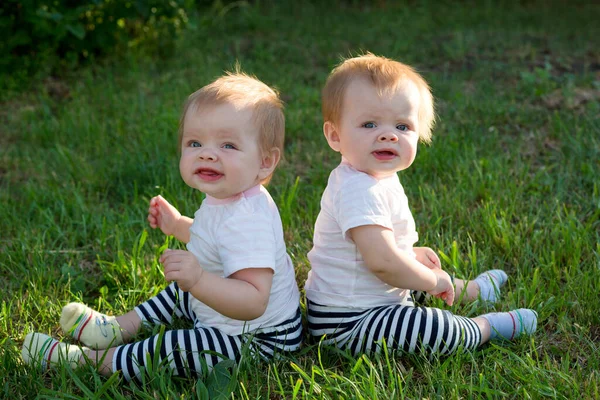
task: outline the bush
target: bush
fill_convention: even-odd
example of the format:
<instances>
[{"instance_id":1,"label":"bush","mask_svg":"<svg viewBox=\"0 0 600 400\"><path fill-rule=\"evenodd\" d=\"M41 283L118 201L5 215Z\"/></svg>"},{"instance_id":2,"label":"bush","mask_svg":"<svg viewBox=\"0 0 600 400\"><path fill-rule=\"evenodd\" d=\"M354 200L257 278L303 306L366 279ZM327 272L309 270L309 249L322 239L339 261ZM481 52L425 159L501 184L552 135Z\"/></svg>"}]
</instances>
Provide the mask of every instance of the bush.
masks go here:
<instances>
[{"instance_id":1,"label":"bush","mask_svg":"<svg viewBox=\"0 0 600 400\"><path fill-rule=\"evenodd\" d=\"M156 47L166 47L180 30L188 23L187 11L196 5L196 0L128 0L56 0L52 1L40 0L4 0L0 6L0 72L11 74L18 71L22 74L30 75L43 69L49 74L67 65L76 65L82 60L111 52L118 46L134 46L143 43Z\"/></svg>"}]
</instances>

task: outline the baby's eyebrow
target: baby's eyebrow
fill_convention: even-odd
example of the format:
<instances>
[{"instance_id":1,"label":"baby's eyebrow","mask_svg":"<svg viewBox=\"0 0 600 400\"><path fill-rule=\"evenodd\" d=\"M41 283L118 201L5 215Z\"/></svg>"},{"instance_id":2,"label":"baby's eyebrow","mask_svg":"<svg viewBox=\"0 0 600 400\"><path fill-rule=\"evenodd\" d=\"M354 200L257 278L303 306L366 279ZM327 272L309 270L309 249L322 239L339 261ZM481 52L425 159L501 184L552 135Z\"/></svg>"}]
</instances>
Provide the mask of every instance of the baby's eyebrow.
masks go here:
<instances>
[{"instance_id":1,"label":"baby's eyebrow","mask_svg":"<svg viewBox=\"0 0 600 400\"><path fill-rule=\"evenodd\" d=\"M210 132L202 130L183 131L182 138L190 137L197 138L207 134L211 136L216 137L221 140L233 140L239 138L239 134L235 130L227 129L218 129Z\"/></svg>"},{"instance_id":2,"label":"baby's eyebrow","mask_svg":"<svg viewBox=\"0 0 600 400\"><path fill-rule=\"evenodd\" d=\"M222 128L214 131L216 134L223 135L231 135L235 133L235 131L234 129L226 128Z\"/></svg>"},{"instance_id":3,"label":"baby's eyebrow","mask_svg":"<svg viewBox=\"0 0 600 400\"><path fill-rule=\"evenodd\" d=\"M374 120L379 119L382 117L376 113L368 112L363 112L358 115L358 119L366 121L370 120Z\"/></svg>"},{"instance_id":4,"label":"baby's eyebrow","mask_svg":"<svg viewBox=\"0 0 600 400\"><path fill-rule=\"evenodd\" d=\"M414 125L418 122L418 117L416 116L398 116L398 121L400 122L404 122L409 124Z\"/></svg>"},{"instance_id":5,"label":"baby's eyebrow","mask_svg":"<svg viewBox=\"0 0 600 400\"><path fill-rule=\"evenodd\" d=\"M228 141L238 141L240 136L236 133L228 130L223 130L225 131L220 131L216 132L219 140Z\"/></svg>"},{"instance_id":6,"label":"baby's eyebrow","mask_svg":"<svg viewBox=\"0 0 600 400\"><path fill-rule=\"evenodd\" d=\"M181 137L182 141L185 140L198 140L198 136L196 134L189 132L184 132Z\"/></svg>"}]
</instances>

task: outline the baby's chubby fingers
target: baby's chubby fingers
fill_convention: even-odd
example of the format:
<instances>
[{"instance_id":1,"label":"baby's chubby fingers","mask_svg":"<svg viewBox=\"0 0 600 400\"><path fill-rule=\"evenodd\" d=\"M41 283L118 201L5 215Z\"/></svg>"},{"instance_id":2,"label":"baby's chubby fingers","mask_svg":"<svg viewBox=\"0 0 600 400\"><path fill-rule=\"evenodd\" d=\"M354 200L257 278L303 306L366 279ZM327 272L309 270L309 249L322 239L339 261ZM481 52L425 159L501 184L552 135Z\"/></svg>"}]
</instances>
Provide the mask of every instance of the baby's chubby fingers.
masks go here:
<instances>
[{"instance_id":1,"label":"baby's chubby fingers","mask_svg":"<svg viewBox=\"0 0 600 400\"><path fill-rule=\"evenodd\" d=\"M175 281L179 279L179 276L182 265L181 264L179 258L174 250L168 249L164 251L159 260L162 265L164 270L164 276L167 281Z\"/></svg>"},{"instance_id":2,"label":"baby's chubby fingers","mask_svg":"<svg viewBox=\"0 0 600 400\"><path fill-rule=\"evenodd\" d=\"M171 259L174 254L174 250L170 249L166 249L161 255L159 259L160 262L164 264L170 257Z\"/></svg>"},{"instance_id":3,"label":"baby's chubby fingers","mask_svg":"<svg viewBox=\"0 0 600 400\"><path fill-rule=\"evenodd\" d=\"M444 292L434 295L434 297L438 298L444 301L447 305L451 306L453 304L453 300L454 296L449 294L447 293L449 292Z\"/></svg>"},{"instance_id":4,"label":"baby's chubby fingers","mask_svg":"<svg viewBox=\"0 0 600 400\"><path fill-rule=\"evenodd\" d=\"M180 250L166 249L163 253L159 259L161 263L178 262L184 259L188 256L188 251L182 250Z\"/></svg>"},{"instance_id":5,"label":"baby's chubby fingers","mask_svg":"<svg viewBox=\"0 0 600 400\"><path fill-rule=\"evenodd\" d=\"M158 227L158 205L156 201L156 197L155 197L150 200L150 205L148 211L148 215L147 219L150 225L153 229Z\"/></svg>"},{"instance_id":6,"label":"baby's chubby fingers","mask_svg":"<svg viewBox=\"0 0 600 400\"><path fill-rule=\"evenodd\" d=\"M453 305L454 297L454 290L452 289L447 291L442 294L442 299L445 301L448 306L452 306Z\"/></svg>"},{"instance_id":7,"label":"baby's chubby fingers","mask_svg":"<svg viewBox=\"0 0 600 400\"><path fill-rule=\"evenodd\" d=\"M438 256L434 251L430 250L428 250L426 254L427 258L435 268L441 268L441 264L440 260Z\"/></svg>"},{"instance_id":8,"label":"baby's chubby fingers","mask_svg":"<svg viewBox=\"0 0 600 400\"><path fill-rule=\"evenodd\" d=\"M418 261L430 269L441 269L441 263L439 258L435 252L431 248L425 247L415 247L414 250L416 257L417 261Z\"/></svg>"},{"instance_id":9,"label":"baby's chubby fingers","mask_svg":"<svg viewBox=\"0 0 600 400\"><path fill-rule=\"evenodd\" d=\"M170 282L173 281L177 281L180 279L181 271L177 266L179 264L166 264L164 267L164 276L165 280Z\"/></svg>"},{"instance_id":10,"label":"baby's chubby fingers","mask_svg":"<svg viewBox=\"0 0 600 400\"><path fill-rule=\"evenodd\" d=\"M156 212L156 208L158 207L158 196L152 197L149 203L149 212Z\"/></svg>"},{"instance_id":11,"label":"baby's chubby fingers","mask_svg":"<svg viewBox=\"0 0 600 400\"><path fill-rule=\"evenodd\" d=\"M155 216L150 213L149 214L147 218L147 219L149 223L150 227L154 229L158 227L157 220Z\"/></svg>"},{"instance_id":12,"label":"baby's chubby fingers","mask_svg":"<svg viewBox=\"0 0 600 400\"><path fill-rule=\"evenodd\" d=\"M448 306L452 306L453 304L453 296L446 294L445 294L443 298L443 299Z\"/></svg>"},{"instance_id":13,"label":"baby's chubby fingers","mask_svg":"<svg viewBox=\"0 0 600 400\"><path fill-rule=\"evenodd\" d=\"M158 196L153 197L150 202L150 206L155 208L158 213L158 209L162 207L169 207L169 203L160 195L156 195Z\"/></svg>"}]
</instances>

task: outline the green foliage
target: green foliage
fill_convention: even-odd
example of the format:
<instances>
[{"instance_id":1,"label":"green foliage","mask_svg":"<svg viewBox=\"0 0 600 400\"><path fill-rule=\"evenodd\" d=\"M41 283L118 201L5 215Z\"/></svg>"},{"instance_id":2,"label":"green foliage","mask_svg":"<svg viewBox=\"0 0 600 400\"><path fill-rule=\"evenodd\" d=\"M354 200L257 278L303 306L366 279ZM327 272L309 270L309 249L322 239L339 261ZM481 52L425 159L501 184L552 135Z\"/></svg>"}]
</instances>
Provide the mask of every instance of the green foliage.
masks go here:
<instances>
[{"instance_id":1,"label":"green foliage","mask_svg":"<svg viewBox=\"0 0 600 400\"><path fill-rule=\"evenodd\" d=\"M233 399L552 398L600 398L600 143L600 24L600 5L582 1L470 2L465 6L450 1L368 2L338 0L332 2L211 2L208 12L191 19L173 49L177 57L111 51L104 63L89 64L58 81L69 90L69 98L56 98L42 90L22 90L2 97L0 151L0 398L95 398L119 399L208 398L230 392ZM439 116L432 145L420 147L414 165L400 175L417 224L421 244L439 252L443 268L461 277L472 277L489 268L502 268L510 275L499 302L492 307L477 302L445 308L466 316L530 306L539 313L538 331L531 337L508 343L493 343L471 352L441 358L402 354L356 357L309 342L299 352L268 363L245 358L233 371L227 364L197 380L172 376L156 359L141 385L124 381L120 375L104 378L92 367L41 372L22 364L20 351L25 334L36 330L67 341L58 322L63 305L79 300L110 315L122 314L161 290L166 284L158 258L164 249L184 246L147 227L146 215L150 197L160 193L185 214L192 215L203 198L180 181L176 144L178 116L185 97L239 62L244 70L277 87L286 102L286 143L284 159L268 188L281 211L287 245L296 269L298 285L303 287L309 267L306 256L312 245L312 230L329 172L339 161L339 155L329 149L322 135L319 93L329 71L342 56L366 50L410 63L422 72L433 88ZM140 332L139 339L162 332L158 326ZM183 320L172 327L189 327Z\"/></svg>"},{"instance_id":2,"label":"green foliage","mask_svg":"<svg viewBox=\"0 0 600 400\"><path fill-rule=\"evenodd\" d=\"M142 44L149 47L166 48L188 22L188 11L195 6L196 0L172 0L168 1L156 0L88 0L84 1L62 0L4 0L0 6L0 35L3 39L0 45L0 73L23 69L28 73L33 73L39 68L52 71L63 66L76 64L81 60L109 53L119 46L133 47Z\"/></svg>"}]
</instances>

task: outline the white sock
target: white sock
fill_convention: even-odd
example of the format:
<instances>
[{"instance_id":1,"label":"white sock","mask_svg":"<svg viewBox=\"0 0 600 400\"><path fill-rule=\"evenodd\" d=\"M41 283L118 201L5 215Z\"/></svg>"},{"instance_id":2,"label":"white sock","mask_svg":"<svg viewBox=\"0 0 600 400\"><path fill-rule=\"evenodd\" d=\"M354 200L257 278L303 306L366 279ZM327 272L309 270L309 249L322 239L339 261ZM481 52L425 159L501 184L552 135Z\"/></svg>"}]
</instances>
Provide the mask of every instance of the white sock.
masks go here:
<instances>
[{"instance_id":1,"label":"white sock","mask_svg":"<svg viewBox=\"0 0 600 400\"><path fill-rule=\"evenodd\" d=\"M478 285L480 290L480 298L487 301L492 303L496 302L500 294L500 289L506 282L508 278L507 274L503 270L495 269L484 272L476 277L474 280Z\"/></svg>"},{"instance_id":2,"label":"white sock","mask_svg":"<svg viewBox=\"0 0 600 400\"><path fill-rule=\"evenodd\" d=\"M34 365L39 363L43 370L49 369L50 367L66 363L69 363L70 367L74 369L78 367L83 351L88 350L85 347L81 348L79 346L62 343L45 334L39 333L29 333L25 338L21 354L25 363Z\"/></svg>"},{"instance_id":3,"label":"white sock","mask_svg":"<svg viewBox=\"0 0 600 400\"><path fill-rule=\"evenodd\" d=\"M487 320L490 325L491 334L490 339L500 338L499 339L511 340L518 337L524 333L527 334L532 334L537 329L537 314L534 310L528 309L519 309L508 312L489 313L481 316Z\"/></svg>"},{"instance_id":4,"label":"white sock","mask_svg":"<svg viewBox=\"0 0 600 400\"><path fill-rule=\"evenodd\" d=\"M94 349L105 349L123 344L123 340L120 326L114 317L107 316L97 312L81 303L69 303L63 308L60 320L60 324L64 332L67 333L77 340Z\"/></svg>"}]
</instances>

